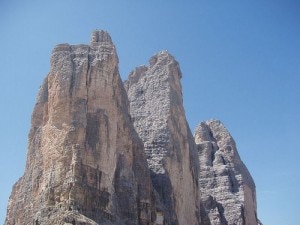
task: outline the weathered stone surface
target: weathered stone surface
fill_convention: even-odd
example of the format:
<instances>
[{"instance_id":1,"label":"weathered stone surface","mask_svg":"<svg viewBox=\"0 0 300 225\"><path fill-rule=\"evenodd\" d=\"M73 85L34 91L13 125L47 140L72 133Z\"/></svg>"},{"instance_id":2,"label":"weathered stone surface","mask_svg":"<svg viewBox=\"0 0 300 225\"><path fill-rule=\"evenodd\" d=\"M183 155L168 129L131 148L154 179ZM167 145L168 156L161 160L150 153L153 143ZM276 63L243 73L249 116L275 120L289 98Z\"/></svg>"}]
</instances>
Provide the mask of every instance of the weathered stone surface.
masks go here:
<instances>
[{"instance_id":1,"label":"weathered stone surface","mask_svg":"<svg viewBox=\"0 0 300 225\"><path fill-rule=\"evenodd\" d=\"M195 145L194 140L186 120L183 105L181 83L180 84L181 74L178 63L175 60L167 51L163 51L150 58L150 65L138 67L130 74L128 79L125 83L125 87L127 91L130 103L130 113L136 129L139 135L143 141L148 162L150 168L153 185L158 194L158 207L161 212L165 224L170 224L191 225L200 224L199 217L198 180L198 166L197 151Z\"/></svg>"},{"instance_id":2,"label":"weathered stone surface","mask_svg":"<svg viewBox=\"0 0 300 225\"><path fill-rule=\"evenodd\" d=\"M5 225L44 224L141 224L153 224L155 217L155 206L150 175L142 143L134 129L128 111L128 99L118 72L118 59L115 48L109 35L103 31L95 31L92 35L91 46L60 44L53 50L51 62L51 69L40 90L32 117L32 124L29 136L28 149L26 168L24 174L14 187L9 202Z\"/></svg>"},{"instance_id":3,"label":"weathered stone surface","mask_svg":"<svg viewBox=\"0 0 300 225\"><path fill-rule=\"evenodd\" d=\"M255 225L260 224L256 214L256 202L255 185L250 174L238 155L235 142L228 131L220 121L214 120L203 122L196 128L195 135L195 140L198 146L198 150L200 165L200 170L199 183L201 194L201 214L203 225Z\"/></svg>"},{"instance_id":4,"label":"weathered stone surface","mask_svg":"<svg viewBox=\"0 0 300 225\"><path fill-rule=\"evenodd\" d=\"M14 186L9 202L5 225L20 225L29 224L40 225L67 224L88 225L207 225L254 225L261 224L256 215L255 185L250 174L238 155L234 140L221 122L213 120L202 123L197 127L194 138L186 121L183 105L181 83L181 74L178 63L168 52L162 51L151 58L149 65L136 68L129 76L124 88L118 72L118 59L115 48L109 35L103 31L94 31L89 45L76 45L60 44L53 50L50 71L40 89L32 116L28 145L27 161L24 174Z\"/></svg>"}]
</instances>

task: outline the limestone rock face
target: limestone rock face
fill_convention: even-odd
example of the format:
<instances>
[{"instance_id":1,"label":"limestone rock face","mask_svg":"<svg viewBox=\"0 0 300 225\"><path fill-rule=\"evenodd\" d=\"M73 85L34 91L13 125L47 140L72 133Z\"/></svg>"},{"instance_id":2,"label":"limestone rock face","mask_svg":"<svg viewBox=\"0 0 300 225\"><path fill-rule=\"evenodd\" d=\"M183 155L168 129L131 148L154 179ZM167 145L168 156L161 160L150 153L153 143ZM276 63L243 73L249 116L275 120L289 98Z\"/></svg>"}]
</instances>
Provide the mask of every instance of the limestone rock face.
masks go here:
<instances>
[{"instance_id":1,"label":"limestone rock face","mask_svg":"<svg viewBox=\"0 0 300 225\"><path fill-rule=\"evenodd\" d=\"M9 201L5 225L177 225L254 225L261 224L256 215L256 206L255 185L250 174L238 155L234 140L221 122L214 120L203 122L197 127L194 138L187 123L183 106L182 91L180 80L182 75L178 63L166 50L151 57L149 65L136 68L129 76L125 84L121 81L118 70L118 59L115 47L108 33L101 31L94 31L89 45L76 45L62 44L55 47L52 54L50 71L40 88L31 121L31 129L29 134L26 166L24 174L14 186Z\"/></svg>"},{"instance_id":2,"label":"limestone rock face","mask_svg":"<svg viewBox=\"0 0 300 225\"><path fill-rule=\"evenodd\" d=\"M196 128L195 135L195 141L198 146L198 150L200 165L200 170L199 183L201 195L201 214L203 225L255 225L260 224L256 214L256 200L255 185L251 176L247 169L241 160L238 154L235 143L229 132L221 122L216 120L203 122Z\"/></svg>"},{"instance_id":3,"label":"limestone rock face","mask_svg":"<svg viewBox=\"0 0 300 225\"><path fill-rule=\"evenodd\" d=\"M198 171L199 165L197 157L197 152L194 140L186 121L185 114L183 107L182 92L180 80L181 74L178 63L175 60L168 52L163 51L150 58L150 65L136 68L130 75L125 85L130 103L130 112L136 130L143 141L148 163L150 168L153 185L157 193L157 205L160 216L160 221L156 224L170 224L191 225L200 224L199 213L198 180Z\"/></svg>"},{"instance_id":4,"label":"limestone rock face","mask_svg":"<svg viewBox=\"0 0 300 225\"><path fill-rule=\"evenodd\" d=\"M150 175L142 143L134 129L128 111L128 99L118 72L118 59L115 48L109 35L103 31L95 31L92 35L90 46L61 44L53 50L51 62L51 70L40 89L32 116L32 123L29 138L26 168L24 174L14 186L9 202L5 225L42 224L137 224L153 224L155 220L155 206Z\"/></svg>"}]
</instances>

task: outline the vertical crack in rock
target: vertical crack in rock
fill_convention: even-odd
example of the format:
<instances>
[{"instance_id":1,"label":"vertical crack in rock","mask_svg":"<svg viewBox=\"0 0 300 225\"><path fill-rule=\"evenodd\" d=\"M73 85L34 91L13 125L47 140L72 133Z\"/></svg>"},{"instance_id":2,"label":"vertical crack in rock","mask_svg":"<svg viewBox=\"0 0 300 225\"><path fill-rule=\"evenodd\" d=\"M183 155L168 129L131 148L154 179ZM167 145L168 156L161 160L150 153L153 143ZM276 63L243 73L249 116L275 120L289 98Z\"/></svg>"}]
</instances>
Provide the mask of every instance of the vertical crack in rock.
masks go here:
<instances>
[{"instance_id":1,"label":"vertical crack in rock","mask_svg":"<svg viewBox=\"0 0 300 225\"><path fill-rule=\"evenodd\" d=\"M158 195L158 211L162 213L165 224L199 224L198 177L198 165L197 152L192 135L186 120L183 105L181 86L181 72L178 64L173 57L166 51L162 51L151 58L149 66L142 66L137 68L130 74L128 79L125 83L125 87L127 91L130 103L130 112L136 130L143 141L148 162L150 168L153 185Z\"/></svg>"},{"instance_id":2,"label":"vertical crack in rock","mask_svg":"<svg viewBox=\"0 0 300 225\"><path fill-rule=\"evenodd\" d=\"M221 122L217 120L203 122L196 128L195 135L195 140L198 147L198 152L200 164L199 183L201 195L201 208L206 212L201 214L202 220L204 225L225 225L229 224L252 225L259 224L256 214L256 206L255 185L250 174L238 155L235 142L227 130ZM211 156L213 152L214 157Z\"/></svg>"},{"instance_id":3,"label":"vertical crack in rock","mask_svg":"<svg viewBox=\"0 0 300 225\"><path fill-rule=\"evenodd\" d=\"M14 187L9 202L5 225L38 224L44 225L57 224L153 224L155 219L155 204L150 175L142 143L137 134L130 120L127 96L118 72L118 58L114 46L108 33L101 31L93 32L90 46L61 44L53 50L51 62L51 69L40 90L32 117L32 124L29 138L27 162L24 174Z\"/></svg>"}]
</instances>

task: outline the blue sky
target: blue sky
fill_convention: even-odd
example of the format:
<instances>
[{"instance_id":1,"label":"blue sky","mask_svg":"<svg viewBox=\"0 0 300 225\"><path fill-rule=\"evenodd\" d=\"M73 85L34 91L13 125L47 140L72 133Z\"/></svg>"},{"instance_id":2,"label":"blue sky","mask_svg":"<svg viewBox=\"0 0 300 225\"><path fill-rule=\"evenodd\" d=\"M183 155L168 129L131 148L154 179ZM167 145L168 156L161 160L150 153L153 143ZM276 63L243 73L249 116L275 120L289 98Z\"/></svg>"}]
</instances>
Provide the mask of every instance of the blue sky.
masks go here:
<instances>
[{"instance_id":1,"label":"blue sky","mask_svg":"<svg viewBox=\"0 0 300 225\"><path fill-rule=\"evenodd\" d=\"M27 137L30 125L30 118L39 86L49 70L51 51L56 44L63 43L78 44L89 43L91 30L104 29L110 33L118 51L121 77L125 80L129 72L137 66L147 63L150 56L163 49L167 49L179 61L183 75L182 83L186 114L192 131L200 121L212 118L217 118L223 121L234 137L241 157L254 178L257 188L258 216L265 225L299 225L300 179L299 169L300 103L300 0L262 0L243 1L239 0L191 1L158 0L146 1L58 0L49 1L39 0L0 0L0 73L1 77L0 100L0 133L2 149L0 153L0 223L4 221L8 199L12 186L23 173L26 157Z\"/></svg>"}]
</instances>

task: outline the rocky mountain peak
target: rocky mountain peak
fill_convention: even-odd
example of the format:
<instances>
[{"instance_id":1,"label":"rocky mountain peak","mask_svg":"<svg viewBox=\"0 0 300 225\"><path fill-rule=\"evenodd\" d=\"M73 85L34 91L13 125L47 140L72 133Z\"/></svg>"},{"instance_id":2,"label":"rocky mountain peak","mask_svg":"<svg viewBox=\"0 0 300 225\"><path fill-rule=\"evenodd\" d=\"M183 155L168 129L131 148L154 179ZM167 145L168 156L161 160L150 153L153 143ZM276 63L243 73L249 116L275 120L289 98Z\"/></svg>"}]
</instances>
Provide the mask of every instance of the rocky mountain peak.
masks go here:
<instances>
[{"instance_id":1,"label":"rocky mountain peak","mask_svg":"<svg viewBox=\"0 0 300 225\"><path fill-rule=\"evenodd\" d=\"M155 205L150 174L143 149L143 144L139 138L130 120L128 109L128 99L118 72L117 54L108 34L102 31L92 33L92 46L82 45L58 45L52 53L51 68L40 90L32 117L32 124L29 140L26 169L23 176L14 187L10 201L5 225L42 224L152 224L155 220Z\"/></svg>"},{"instance_id":2,"label":"rocky mountain peak","mask_svg":"<svg viewBox=\"0 0 300 225\"><path fill-rule=\"evenodd\" d=\"M162 79L160 78L165 77L166 80L168 76L173 78L174 79L169 81L175 81L180 84L180 79L182 78L182 74L178 63L175 59L167 50L163 50L152 56L149 61L149 65L143 65L136 68L129 74L128 78L125 82L125 87L128 87L128 85L132 85L137 82L141 79L147 79L146 75L150 77L154 75L155 70L161 72L160 77L157 77L157 79ZM171 73L167 73L165 69L172 69ZM181 84L179 88L181 92Z\"/></svg>"},{"instance_id":3,"label":"rocky mountain peak","mask_svg":"<svg viewBox=\"0 0 300 225\"><path fill-rule=\"evenodd\" d=\"M183 107L182 90L180 80L181 76L181 72L178 64L174 57L166 51L162 51L151 57L148 66L140 66L130 73L128 80L124 83L128 94L130 105L130 113L132 117L135 128L143 142L148 163L151 173L152 182L158 195L157 203L164 217L165 223L170 224L199 224L199 216L198 175L198 162L197 153L193 138L187 124Z\"/></svg>"},{"instance_id":4,"label":"rocky mountain peak","mask_svg":"<svg viewBox=\"0 0 300 225\"><path fill-rule=\"evenodd\" d=\"M101 30L96 30L92 32L91 37L91 45L93 45L97 43L102 43L113 44L112 40L108 32Z\"/></svg>"},{"instance_id":5,"label":"rocky mountain peak","mask_svg":"<svg viewBox=\"0 0 300 225\"><path fill-rule=\"evenodd\" d=\"M39 91L36 104L33 111L29 136L26 168L23 175L14 186L9 201L5 225L21 225L25 224L44 225L70 225L201 225L253 225L260 224L256 215L255 185L251 176L238 154L234 140L223 124L217 120L204 121L198 126L193 137L185 116L181 83L182 74L178 63L172 55L166 51L161 51L150 58L148 65L138 67L130 73L128 80L123 83L119 75L117 51L107 31L97 30L92 33L90 45L77 45L61 44L56 46L52 53L50 70Z\"/></svg>"},{"instance_id":6,"label":"rocky mountain peak","mask_svg":"<svg viewBox=\"0 0 300 225\"><path fill-rule=\"evenodd\" d=\"M218 120L209 120L199 124L195 131L195 141L198 147L198 152L200 164L199 182L200 190L202 212L201 212L203 224L207 225L216 224L230 224L253 225L259 224L259 220L257 219L255 185L251 176L247 169L241 160L237 151L235 142L226 127Z\"/></svg>"}]
</instances>

